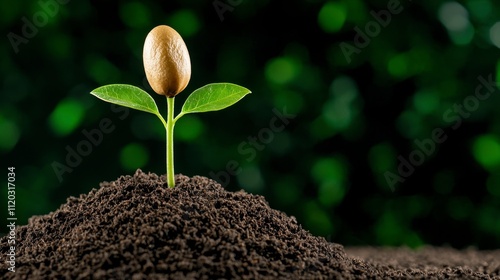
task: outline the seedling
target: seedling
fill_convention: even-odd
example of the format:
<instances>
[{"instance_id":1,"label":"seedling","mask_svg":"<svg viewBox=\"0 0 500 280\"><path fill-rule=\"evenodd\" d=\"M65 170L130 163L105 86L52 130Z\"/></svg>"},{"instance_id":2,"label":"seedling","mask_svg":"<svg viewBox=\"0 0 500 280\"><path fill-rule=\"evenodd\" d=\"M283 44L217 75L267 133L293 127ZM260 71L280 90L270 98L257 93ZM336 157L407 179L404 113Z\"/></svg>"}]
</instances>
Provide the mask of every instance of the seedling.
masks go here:
<instances>
[{"instance_id":1,"label":"seedling","mask_svg":"<svg viewBox=\"0 0 500 280\"><path fill-rule=\"evenodd\" d=\"M162 117L154 100L147 92L135 86L123 84L114 84L103 86L91 91L91 94L104 101L154 114L159 118L166 130L166 173L168 186L172 189L175 185L174 174L174 161L173 136L175 123L183 116L189 113L197 113L221 110L234 104L251 92L246 88L230 83L214 83L206 85L192 92L188 97L183 105L180 113L174 117L174 106L175 96L187 87L191 74L191 64L188 50L181 36L172 28L164 25L160 25L151 30L146 38L143 51L143 61L147 79L153 89L157 94L166 96L167 102L167 116L166 120Z\"/></svg>"}]
</instances>

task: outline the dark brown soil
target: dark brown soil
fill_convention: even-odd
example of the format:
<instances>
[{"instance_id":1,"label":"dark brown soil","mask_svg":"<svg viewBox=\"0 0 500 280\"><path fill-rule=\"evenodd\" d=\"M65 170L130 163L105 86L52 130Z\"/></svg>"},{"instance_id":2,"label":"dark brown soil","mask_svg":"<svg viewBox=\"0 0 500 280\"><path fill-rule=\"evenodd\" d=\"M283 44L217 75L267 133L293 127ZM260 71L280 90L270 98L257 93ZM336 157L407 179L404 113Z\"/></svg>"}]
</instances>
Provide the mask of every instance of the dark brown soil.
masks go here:
<instances>
[{"instance_id":1,"label":"dark brown soil","mask_svg":"<svg viewBox=\"0 0 500 280\"><path fill-rule=\"evenodd\" d=\"M146 174L138 170L134 176L123 176L113 182L103 182L99 188L77 198L72 197L57 210L47 215L34 217L29 220L28 225L17 228L16 273L6 272L4 279L262 279L450 279L500 279L500 252L458 251L450 249L425 248L416 252L404 249L351 248L346 252L342 246L312 235L301 227L294 218L276 210L271 209L263 197L241 192L228 192L212 180L197 176L191 178L181 175L176 176L176 188L170 189L166 187L164 176L160 177L154 174ZM7 240L4 236L0 241L2 257L6 255L8 248ZM0 266L2 273L7 270L7 262L1 261Z\"/></svg>"}]
</instances>

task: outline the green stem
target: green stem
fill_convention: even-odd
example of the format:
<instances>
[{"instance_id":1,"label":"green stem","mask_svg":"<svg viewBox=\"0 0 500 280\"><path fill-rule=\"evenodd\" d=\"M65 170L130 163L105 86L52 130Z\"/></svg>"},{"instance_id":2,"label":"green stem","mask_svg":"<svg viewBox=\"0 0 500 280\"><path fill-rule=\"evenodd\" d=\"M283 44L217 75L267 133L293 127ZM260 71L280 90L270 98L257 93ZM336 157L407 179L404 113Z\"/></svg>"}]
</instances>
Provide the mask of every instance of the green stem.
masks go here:
<instances>
[{"instance_id":1,"label":"green stem","mask_svg":"<svg viewBox=\"0 0 500 280\"><path fill-rule=\"evenodd\" d=\"M173 143L174 127L175 123L174 118L174 97L167 97L167 113L166 136L166 156L167 174L166 172L168 187L172 188L175 186L174 169L174 149Z\"/></svg>"}]
</instances>

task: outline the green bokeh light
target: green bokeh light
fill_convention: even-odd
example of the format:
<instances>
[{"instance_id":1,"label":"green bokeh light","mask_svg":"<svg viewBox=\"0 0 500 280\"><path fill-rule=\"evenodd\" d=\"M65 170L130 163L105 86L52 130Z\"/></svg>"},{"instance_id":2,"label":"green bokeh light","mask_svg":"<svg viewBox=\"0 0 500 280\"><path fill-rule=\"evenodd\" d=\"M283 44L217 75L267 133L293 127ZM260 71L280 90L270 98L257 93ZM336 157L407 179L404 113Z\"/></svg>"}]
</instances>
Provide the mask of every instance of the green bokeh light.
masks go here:
<instances>
[{"instance_id":1,"label":"green bokeh light","mask_svg":"<svg viewBox=\"0 0 500 280\"><path fill-rule=\"evenodd\" d=\"M313 201L309 201L304 204L304 208L306 219L305 223L305 227L313 232L313 234L324 236L331 235L334 230L334 226L327 213L321 207L319 204Z\"/></svg>"},{"instance_id":2,"label":"green bokeh light","mask_svg":"<svg viewBox=\"0 0 500 280\"><path fill-rule=\"evenodd\" d=\"M330 207L336 205L340 203L344 197L346 192L344 184L333 180L327 181L322 182L319 186L318 195L318 199L322 205Z\"/></svg>"},{"instance_id":3,"label":"green bokeh light","mask_svg":"<svg viewBox=\"0 0 500 280\"><path fill-rule=\"evenodd\" d=\"M181 36L185 37L189 37L195 34L199 31L200 27L200 22L198 18L194 12L190 10L178 10L169 17L168 20L171 27L178 31Z\"/></svg>"},{"instance_id":4,"label":"green bokeh light","mask_svg":"<svg viewBox=\"0 0 500 280\"><path fill-rule=\"evenodd\" d=\"M387 69L390 75L397 78L404 78L416 75L420 73L428 71L432 67L433 61L429 54L430 50L425 46L418 45L418 46L413 47L410 51L393 55L388 57L387 64ZM382 53L379 57L383 57Z\"/></svg>"},{"instance_id":5,"label":"green bokeh light","mask_svg":"<svg viewBox=\"0 0 500 280\"><path fill-rule=\"evenodd\" d=\"M140 144L134 143L130 143L121 150L120 159L121 164L124 169L132 171L138 168L142 168L146 165L149 160L149 153L148 149L144 146Z\"/></svg>"},{"instance_id":6,"label":"green bokeh light","mask_svg":"<svg viewBox=\"0 0 500 280\"><path fill-rule=\"evenodd\" d=\"M318 195L318 199L324 206L333 206L339 203L344 197L346 190L345 182L346 180L346 171L347 169L345 165L341 160L334 158L322 158L315 162L311 170L311 174L319 186Z\"/></svg>"},{"instance_id":7,"label":"green bokeh light","mask_svg":"<svg viewBox=\"0 0 500 280\"><path fill-rule=\"evenodd\" d=\"M322 113L327 123L333 128L337 130L344 130L350 126L359 111L358 92L357 86L354 80L346 76L340 76L333 81L330 89L331 97L324 105Z\"/></svg>"},{"instance_id":8,"label":"green bokeh light","mask_svg":"<svg viewBox=\"0 0 500 280\"><path fill-rule=\"evenodd\" d=\"M490 15L493 10L492 4L490 0L470 0L468 1L467 2L467 7L470 12L474 18L484 21L488 19L489 19Z\"/></svg>"},{"instance_id":9,"label":"green bokeh light","mask_svg":"<svg viewBox=\"0 0 500 280\"><path fill-rule=\"evenodd\" d=\"M318 15L318 21L319 25L324 31L328 33L332 33L336 32L340 30L344 24L347 16L346 13L347 13L346 8L342 3L334 2L328 2L323 5Z\"/></svg>"},{"instance_id":10,"label":"green bokeh light","mask_svg":"<svg viewBox=\"0 0 500 280\"><path fill-rule=\"evenodd\" d=\"M486 204L482 205L478 212L479 216L475 219L481 229L492 234L500 234L500 224L498 221L498 214L500 210L497 205L495 206L491 206L494 204Z\"/></svg>"},{"instance_id":11,"label":"green bokeh light","mask_svg":"<svg viewBox=\"0 0 500 280\"><path fill-rule=\"evenodd\" d=\"M69 134L73 132L80 124L83 119L85 110L84 109L80 102L72 99L65 99L60 102L56 107L49 117L49 124L52 130L56 135L60 136L64 136Z\"/></svg>"},{"instance_id":12,"label":"green bokeh light","mask_svg":"<svg viewBox=\"0 0 500 280\"><path fill-rule=\"evenodd\" d=\"M413 248L417 248L425 243L419 235L408 226L408 217L404 217L403 215L409 213L406 211L400 211L399 209L412 206L411 205L422 201L418 198L414 197L408 200L403 201L410 204L410 205L402 205L398 202L391 207L389 203L386 206L383 213L379 216L374 228L374 232L378 243L381 244L393 246L399 246L404 245ZM415 205L418 209L413 213L421 211L422 207ZM397 207L397 212L393 209Z\"/></svg>"},{"instance_id":13,"label":"green bokeh light","mask_svg":"<svg viewBox=\"0 0 500 280\"><path fill-rule=\"evenodd\" d=\"M119 80L120 72L118 68L106 59L102 57L94 55L89 55L85 61L86 66L87 74L94 79L97 84L107 85L105 84L115 83Z\"/></svg>"},{"instance_id":14,"label":"green bokeh light","mask_svg":"<svg viewBox=\"0 0 500 280\"><path fill-rule=\"evenodd\" d=\"M498 22L497 22L491 26L489 33L490 40L494 46L495 45L498 48L500 48L500 21Z\"/></svg>"},{"instance_id":15,"label":"green bokeh light","mask_svg":"<svg viewBox=\"0 0 500 280\"><path fill-rule=\"evenodd\" d=\"M400 55L393 56L388 62L388 71L392 76L397 77L399 78L404 77L408 74L409 62L406 54L398 54Z\"/></svg>"},{"instance_id":16,"label":"green bokeh light","mask_svg":"<svg viewBox=\"0 0 500 280\"><path fill-rule=\"evenodd\" d=\"M19 128L16 123L13 122L0 116L0 131L3 133L0 133L0 150L10 150L16 145L18 141L20 136L20 132Z\"/></svg>"},{"instance_id":17,"label":"green bokeh light","mask_svg":"<svg viewBox=\"0 0 500 280\"><path fill-rule=\"evenodd\" d=\"M378 220L375 226L375 232L377 241L379 244L394 245L400 245L402 237L404 236L404 230L401 225L401 223L395 216L393 212L386 211Z\"/></svg>"},{"instance_id":18,"label":"green bokeh light","mask_svg":"<svg viewBox=\"0 0 500 280\"><path fill-rule=\"evenodd\" d=\"M492 173L488 179L487 180L487 189L490 194L499 198L500 198L500 173L496 172L497 173Z\"/></svg>"},{"instance_id":19,"label":"green bokeh light","mask_svg":"<svg viewBox=\"0 0 500 280\"><path fill-rule=\"evenodd\" d=\"M490 170L496 167L500 166L500 142L497 137L493 135L487 134L488 135L483 135L476 138L473 145L473 152L474 156L479 163L486 169Z\"/></svg>"},{"instance_id":20,"label":"green bokeh light","mask_svg":"<svg viewBox=\"0 0 500 280\"><path fill-rule=\"evenodd\" d=\"M469 24L468 12L460 3L456 2L449 1L442 4L438 12L438 16L443 25L450 31L460 31L465 29Z\"/></svg>"},{"instance_id":21,"label":"green bokeh light","mask_svg":"<svg viewBox=\"0 0 500 280\"><path fill-rule=\"evenodd\" d=\"M415 93L413 97L413 103L416 110L418 112L421 114L430 114L435 111L438 110L439 104L439 98L438 93L433 90L427 90L423 89Z\"/></svg>"},{"instance_id":22,"label":"green bokeh light","mask_svg":"<svg viewBox=\"0 0 500 280\"><path fill-rule=\"evenodd\" d=\"M258 166L254 164L241 165L241 169L237 176L237 180L240 186L244 188L247 191L251 193L260 193L264 187L264 183L261 172Z\"/></svg>"},{"instance_id":23,"label":"green bokeh light","mask_svg":"<svg viewBox=\"0 0 500 280\"><path fill-rule=\"evenodd\" d=\"M203 123L198 116L194 115L186 115L179 119L178 124L176 125L174 137L179 140L188 142L193 140L199 137L203 132L205 127Z\"/></svg>"},{"instance_id":24,"label":"green bokeh light","mask_svg":"<svg viewBox=\"0 0 500 280\"><path fill-rule=\"evenodd\" d=\"M465 45L469 44L472 40L474 36L475 32L474 28L469 20L469 14L467 10L462 5L457 2L447 2L442 4L438 12L438 16L443 25L447 28L450 39L457 45Z\"/></svg>"},{"instance_id":25,"label":"green bokeh light","mask_svg":"<svg viewBox=\"0 0 500 280\"><path fill-rule=\"evenodd\" d=\"M290 82L296 78L300 71L300 64L295 60L291 58L287 57L278 57L280 58L275 58L269 61L265 69L266 78L271 82L278 84L285 84Z\"/></svg>"},{"instance_id":26,"label":"green bokeh light","mask_svg":"<svg viewBox=\"0 0 500 280\"><path fill-rule=\"evenodd\" d=\"M473 38L475 34L475 30L473 26L469 24L465 29L458 31L451 31L450 30L449 35L452 41L457 45L466 45L471 43Z\"/></svg>"},{"instance_id":27,"label":"green bokeh light","mask_svg":"<svg viewBox=\"0 0 500 280\"><path fill-rule=\"evenodd\" d=\"M150 11L143 3L134 1L135 2L131 2L125 3L120 6L120 15L123 22L127 25L132 28L141 28L150 25L151 14Z\"/></svg>"},{"instance_id":28,"label":"green bokeh light","mask_svg":"<svg viewBox=\"0 0 500 280\"><path fill-rule=\"evenodd\" d=\"M336 100L331 100L325 104L322 113L327 123L333 128L340 130L346 129L351 123L353 119L352 109L347 104L340 102L336 102Z\"/></svg>"},{"instance_id":29,"label":"green bokeh light","mask_svg":"<svg viewBox=\"0 0 500 280\"><path fill-rule=\"evenodd\" d=\"M319 158L314 164L311 170L311 174L313 178L318 183L331 180L339 182L343 181L345 177L346 168L344 163L340 160L336 158Z\"/></svg>"}]
</instances>

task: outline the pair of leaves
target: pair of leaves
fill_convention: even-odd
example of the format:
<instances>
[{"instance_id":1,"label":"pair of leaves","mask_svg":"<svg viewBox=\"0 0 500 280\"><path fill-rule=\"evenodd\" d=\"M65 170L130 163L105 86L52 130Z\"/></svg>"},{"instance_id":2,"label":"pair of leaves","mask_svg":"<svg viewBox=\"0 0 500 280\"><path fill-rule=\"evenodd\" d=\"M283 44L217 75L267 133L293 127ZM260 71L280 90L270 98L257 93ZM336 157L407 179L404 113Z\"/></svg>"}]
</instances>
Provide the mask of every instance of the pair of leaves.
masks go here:
<instances>
[{"instance_id":1,"label":"pair of leaves","mask_svg":"<svg viewBox=\"0 0 500 280\"><path fill-rule=\"evenodd\" d=\"M234 104L251 92L246 88L230 83L212 83L204 86L194 91L186 100L178 117L190 113L195 113L221 110ZM161 117L154 99L145 91L135 86L122 84L113 84L100 87L92 91L91 94L105 101L119 105L154 114Z\"/></svg>"}]
</instances>

